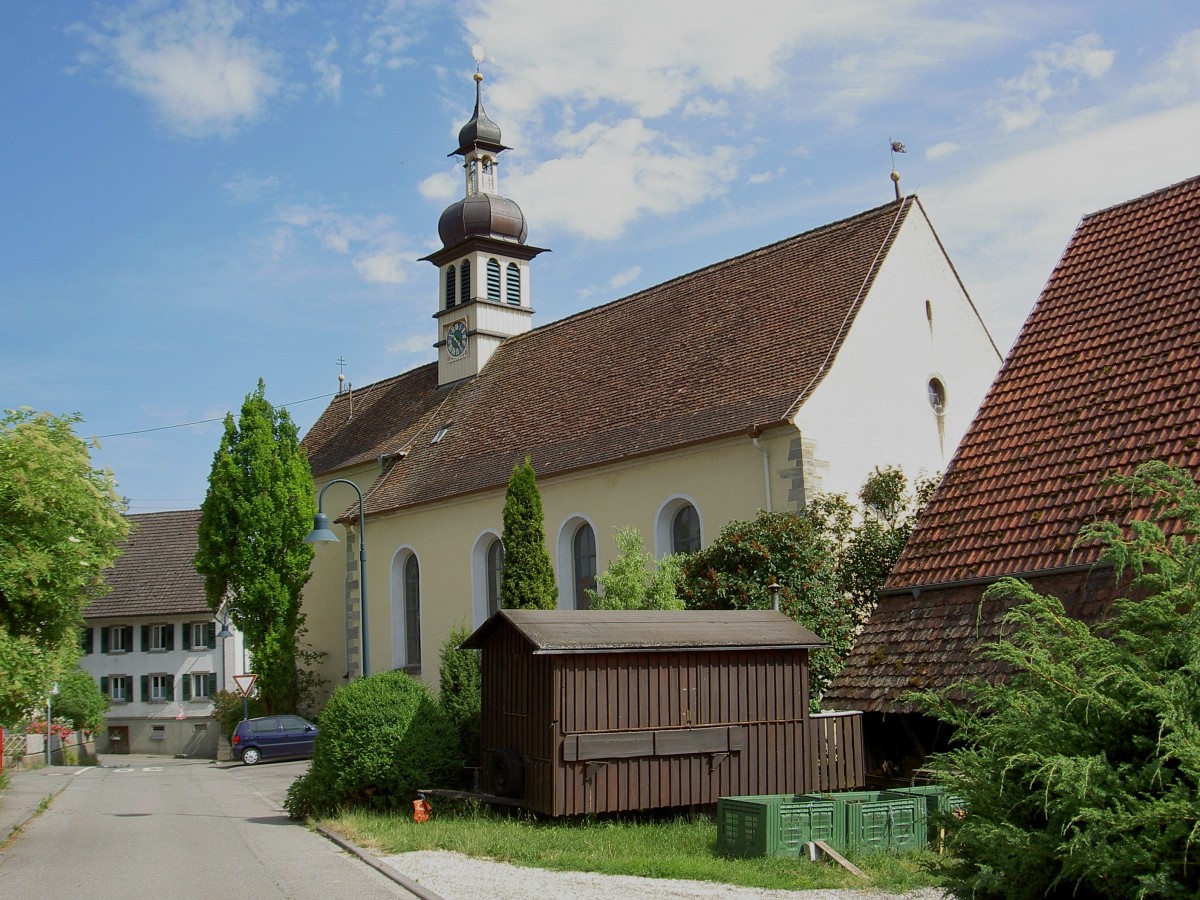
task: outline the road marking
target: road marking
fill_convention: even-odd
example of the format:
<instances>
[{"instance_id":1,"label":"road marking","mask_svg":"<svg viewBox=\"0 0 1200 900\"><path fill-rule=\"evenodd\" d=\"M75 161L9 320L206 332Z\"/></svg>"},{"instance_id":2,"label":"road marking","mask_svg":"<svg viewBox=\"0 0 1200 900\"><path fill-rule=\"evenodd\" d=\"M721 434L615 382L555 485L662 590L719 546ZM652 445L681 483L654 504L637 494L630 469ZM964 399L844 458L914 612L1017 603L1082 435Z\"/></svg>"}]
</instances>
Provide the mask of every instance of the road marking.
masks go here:
<instances>
[{"instance_id":1,"label":"road marking","mask_svg":"<svg viewBox=\"0 0 1200 900\"><path fill-rule=\"evenodd\" d=\"M148 772L158 772L163 771L163 767L146 767L141 771Z\"/></svg>"}]
</instances>

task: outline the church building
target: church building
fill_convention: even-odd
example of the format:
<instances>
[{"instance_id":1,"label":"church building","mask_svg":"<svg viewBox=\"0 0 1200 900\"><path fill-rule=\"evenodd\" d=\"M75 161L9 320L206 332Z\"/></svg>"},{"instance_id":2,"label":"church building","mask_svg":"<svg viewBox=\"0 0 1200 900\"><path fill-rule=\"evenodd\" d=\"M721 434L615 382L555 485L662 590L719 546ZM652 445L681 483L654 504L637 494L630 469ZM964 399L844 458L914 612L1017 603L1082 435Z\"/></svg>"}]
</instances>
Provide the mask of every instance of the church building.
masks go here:
<instances>
[{"instance_id":1,"label":"church building","mask_svg":"<svg viewBox=\"0 0 1200 900\"><path fill-rule=\"evenodd\" d=\"M855 493L874 466L899 465L911 476L945 468L1002 359L916 196L905 197L721 262L558 321L533 327L537 246L528 243L528 223L517 204L500 193L501 131L484 110L478 73L474 114L458 134L466 193L440 216L441 249L431 254L430 310L438 324L437 361L336 396L304 438L317 488L342 543L319 545L303 601L311 642L329 653L325 675L333 686L363 673L399 668L436 684L439 649L455 626L477 627L500 606L501 520L505 489L514 465L532 459L543 501L547 547L555 569L561 610L584 608L587 590L616 554L615 531L635 526L655 556L705 547L732 520L753 518L759 510L800 510L820 492ZM346 480L361 492L367 554L360 556L359 500Z\"/></svg>"}]
</instances>

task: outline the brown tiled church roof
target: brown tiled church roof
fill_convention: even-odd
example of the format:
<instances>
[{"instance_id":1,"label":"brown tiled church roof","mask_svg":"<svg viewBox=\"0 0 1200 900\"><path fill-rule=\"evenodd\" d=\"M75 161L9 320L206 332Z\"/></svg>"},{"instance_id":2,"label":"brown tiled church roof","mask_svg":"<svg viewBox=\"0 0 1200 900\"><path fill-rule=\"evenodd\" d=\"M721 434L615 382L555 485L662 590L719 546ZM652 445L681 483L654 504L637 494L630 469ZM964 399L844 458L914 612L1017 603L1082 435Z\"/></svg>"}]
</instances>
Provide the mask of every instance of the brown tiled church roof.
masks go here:
<instances>
[{"instance_id":1,"label":"brown tiled church roof","mask_svg":"<svg viewBox=\"0 0 1200 900\"><path fill-rule=\"evenodd\" d=\"M513 467L529 454L542 477L733 435L787 420L825 376L901 225L920 203L910 197L759 249L506 340L475 379L438 388L435 363L335 398L303 440L317 478L385 456L388 468L367 493L368 514L506 485ZM448 426L443 440L431 444L438 430Z\"/></svg>"},{"instance_id":2,"label":"brown tiled church roof","mask_svg":"<svg viewBox=\"0 0 1200 900\"><path fill-rule=\"evenodd\" d=\"M830 695L863 706L897 697L910 687L944 684L964 673L969 648L995 635L999 608L978 606L983 584L1002 576L1043 574L1074 613L1087 620L1103 614L1111 595L1112 574L1066 578L1054 573L1095 563L1100 547L1074 545L1082 526L1095 520L1147 515L1146 507L1128 508L1126 497L1102 484L1111 472L1128 473L1145 460L1162 459L1200 473L1200 178L1195 178L1083 218L891 575L887 589Z\"/></svg>"},{"instance_id":3,"label":"brown tiled church roof","mask_svg":"<svg viewBox=\"0 0 1200 900\"><path fill-rule=\"evenodd\" d=\"M132 616L188 614L192 613L211 614L205 596L203 578L195 570L194 559L198 546L198 528L201 510L189 510L130 515L131 529L122 554L105 578L112 591L93 600L83 613L87 619Z\"/></svg>"}]
</instances>

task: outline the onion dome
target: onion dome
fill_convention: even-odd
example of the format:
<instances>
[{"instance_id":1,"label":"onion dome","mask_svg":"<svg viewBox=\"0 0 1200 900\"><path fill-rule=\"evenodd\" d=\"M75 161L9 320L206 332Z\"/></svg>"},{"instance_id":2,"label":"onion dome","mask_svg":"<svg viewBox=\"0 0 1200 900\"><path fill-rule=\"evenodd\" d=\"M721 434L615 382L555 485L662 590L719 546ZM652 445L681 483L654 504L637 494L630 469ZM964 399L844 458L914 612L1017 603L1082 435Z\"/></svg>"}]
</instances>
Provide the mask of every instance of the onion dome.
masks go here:
<instances>
[{"instance_id":1,"label":"onion dome","mask_svg":"<svg viewBox=\"0 0 1200 900\"><path fill-rule=\"evenodd\" d=\"M487 150L496 153L508 148L501 143L501 132L499 126L488 117L483 107L481 96L481 83L484 76L476 71L474 78L476 85L476 103L473 116L459 131L459 148L448 155L466 155L476 148Z\"/></svg>"},{"instance_id":2,"label":"onion dome","mask_svg":"<svg viewBox=\"0 0 1200 900\"><path fill-rule=\"evenodd\" d=\"M525 218L518 205L510 199L486 193L469 196L454 203L442 213L438 226L439 235L445 247L450 247L469 237L487 237L525 244L528 230Z\"/></svg>"}]
</instances>

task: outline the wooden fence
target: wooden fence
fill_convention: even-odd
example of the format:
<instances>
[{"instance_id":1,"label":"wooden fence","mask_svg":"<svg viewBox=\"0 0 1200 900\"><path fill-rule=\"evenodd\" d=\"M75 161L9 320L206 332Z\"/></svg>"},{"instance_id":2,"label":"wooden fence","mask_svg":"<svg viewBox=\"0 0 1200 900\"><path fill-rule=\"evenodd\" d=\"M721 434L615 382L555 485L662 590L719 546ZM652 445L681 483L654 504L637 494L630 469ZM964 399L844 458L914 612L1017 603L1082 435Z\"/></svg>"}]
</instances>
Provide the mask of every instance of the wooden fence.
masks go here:
<instances>
[{"instance_id":1,"label":"wooden fence","mask_svg":"<svg viewBox=\"0 0 1200 900\"><path fill-rule=\"evenodd\" d=\"M857 711L833 711L813 714L809 720L807 763L809 767L809 790L815 792L839 791L861 787L865 784L862 713Z\"/></svg>"}]
</instances>

